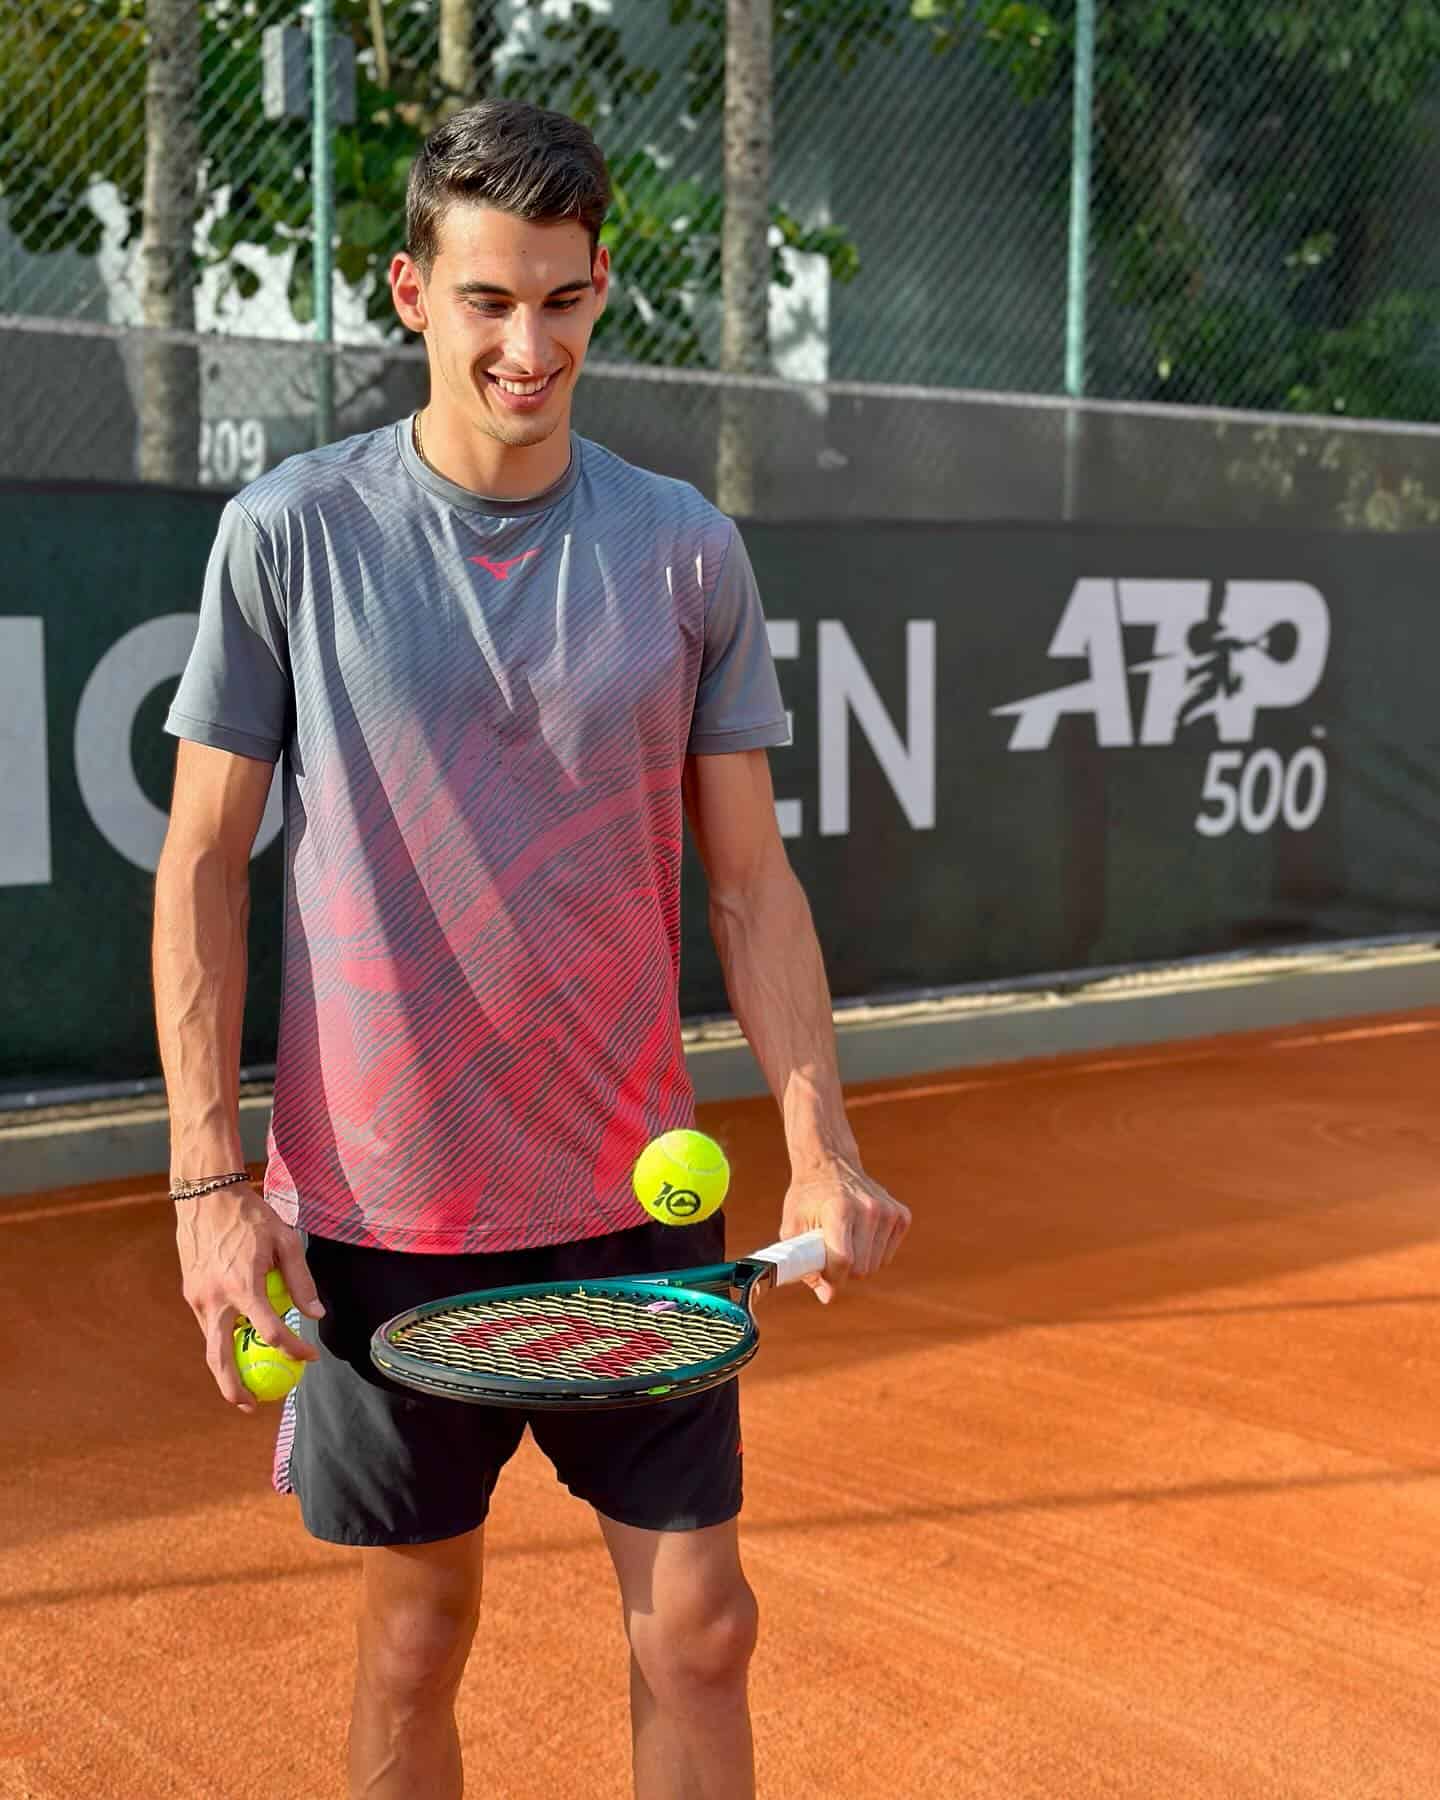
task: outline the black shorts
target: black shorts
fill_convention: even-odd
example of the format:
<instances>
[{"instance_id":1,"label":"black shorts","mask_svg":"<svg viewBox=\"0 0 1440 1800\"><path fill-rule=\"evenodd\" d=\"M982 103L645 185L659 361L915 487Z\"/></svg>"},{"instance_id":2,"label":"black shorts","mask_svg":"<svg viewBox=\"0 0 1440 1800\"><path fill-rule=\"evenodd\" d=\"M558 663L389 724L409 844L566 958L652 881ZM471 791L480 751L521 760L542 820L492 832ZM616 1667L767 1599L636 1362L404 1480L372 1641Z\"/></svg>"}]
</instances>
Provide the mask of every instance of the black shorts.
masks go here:
<instances>
[{"instance_id":1,"label":"black shorts","mask_svg":"<svg viewBox=\"0 0 1440 1800\"><path fill-rule=\"evenodd\" d=\"M465 1291L544 1280L651 1273L723 1260L724 1223L720 1217L696 1225L672 1228L653 1223L577 1243L501 1254L417 1254L361 1247L309 1237L305 1253L327 1315L301 1324L300 1334L322 1345L322 1358L309 1366L281 1425L274 1484L298 1495L306 1528L316 1537L341 1544L371 1546L422 1543L464 1534L484 1521L500 1470L517 1449L527 1425L570 1491L618 1523L654 1530L691 1530L725 1522L741 1510L742 1467L737 1384L733 1381L694 1397L592 1414L527 1412L426 1397L387 1380L372 1365L368 1348L374 1327L411 1305Z\"/></svg>"}]
</instances>

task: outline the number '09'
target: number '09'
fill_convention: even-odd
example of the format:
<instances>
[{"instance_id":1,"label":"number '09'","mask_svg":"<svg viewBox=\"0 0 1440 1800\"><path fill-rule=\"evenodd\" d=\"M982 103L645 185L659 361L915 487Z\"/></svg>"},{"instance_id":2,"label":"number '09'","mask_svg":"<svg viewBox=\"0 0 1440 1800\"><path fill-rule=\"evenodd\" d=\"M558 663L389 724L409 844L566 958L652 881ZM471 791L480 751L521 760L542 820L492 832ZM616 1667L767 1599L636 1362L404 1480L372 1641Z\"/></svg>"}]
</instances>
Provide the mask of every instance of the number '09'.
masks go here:
<instances>
[{"instance_id":1,"label":"number '09'","mask_svg":"<svg viewBox=\"0 0 1440 1800\"><path fill-rule=\"evenodd\" d=\"M200 482L232 485L238 480L247 482L256 478L264 469L267 456L267 436L264 423L255 417L239 420L224 418L214 422L202 420L200 450Z\"/></svg>"},{"instance_id":2,"label":"number '09'","mask_svg":"<svg viewBox=\"0 0 1440 1800\"><path fill-rule=\"evenodd\" d=\"M1250 835L1266 833L1280 818L1294 832L1309 830L1323 810L1327 788L1327 764L1319 748L1306 745L1285 762L1274 748L1261 748L1248 755L1238 750L1212 752L1207 763L1201 801L1217 810L1200 810L1195 819L1195 831L1209 837L1224 836L1238 824Z\"/></svg>"}]
</instances>

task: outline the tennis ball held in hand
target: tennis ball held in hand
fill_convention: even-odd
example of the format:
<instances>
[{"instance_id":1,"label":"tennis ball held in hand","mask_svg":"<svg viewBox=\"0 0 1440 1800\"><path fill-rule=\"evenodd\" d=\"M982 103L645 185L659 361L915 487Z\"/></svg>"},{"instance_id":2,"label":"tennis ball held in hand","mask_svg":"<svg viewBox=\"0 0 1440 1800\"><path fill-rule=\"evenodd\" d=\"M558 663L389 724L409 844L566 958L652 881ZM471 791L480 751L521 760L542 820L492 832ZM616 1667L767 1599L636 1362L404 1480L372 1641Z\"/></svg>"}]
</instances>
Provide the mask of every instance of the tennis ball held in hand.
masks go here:
<instances>
[{"instance_id":1,"label":"tennis ball held in hand","mask_svg":"<svg viewBox=\"0 0 1440 1800\"><path fill-rule=\"evenodd\" d=\"M644 1148L633 1169L632 1184L637 1199L650 1216L665 1225L687 1225L708 1219L722 1206L729 1188L730 1170L725 1154L714 1140L695 1130L677 1128L653 1140Z\"/></svg>"},{"instance_id":2,"label":"tennis ball held in hand","mask_svg":"<svg viewBox=\"0 0 1440 1800\"><path fill-rule=\"evenodd\" d=\"M263 1402L282 1400L299 1381L305 1369L304 1362L265 1342L245 1315L237 1315L234 1330L234 1351L236 1363L243 1384L253 1397ZM266 1276L266 1295L275 1311L283 1317L293 1309L293 1302L279 1270L272 1268Z\"/></svg>"}]
</instances>

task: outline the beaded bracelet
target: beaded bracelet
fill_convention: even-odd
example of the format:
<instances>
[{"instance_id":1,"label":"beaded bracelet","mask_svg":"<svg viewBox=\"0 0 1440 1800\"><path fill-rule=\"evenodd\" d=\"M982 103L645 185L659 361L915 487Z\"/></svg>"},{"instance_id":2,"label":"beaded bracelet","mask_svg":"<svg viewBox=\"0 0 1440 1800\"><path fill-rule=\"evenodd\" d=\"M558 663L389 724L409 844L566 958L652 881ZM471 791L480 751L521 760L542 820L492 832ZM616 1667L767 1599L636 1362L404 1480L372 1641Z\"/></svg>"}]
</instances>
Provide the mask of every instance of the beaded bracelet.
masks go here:
<instances>
[{"instance_id":1,"label":"beaded bracelet","mask_svg":"<svg viewBox=\"0 0 1440 1800\"><path fill-rule=\"evenodd\" d=\"M222 1176L199 1181L182 1183L171 1190L170 1197L175 1202L191 1199L225 1187L250 1181L248 1171L242 1170Z\"/></svg>"}]
</instances>

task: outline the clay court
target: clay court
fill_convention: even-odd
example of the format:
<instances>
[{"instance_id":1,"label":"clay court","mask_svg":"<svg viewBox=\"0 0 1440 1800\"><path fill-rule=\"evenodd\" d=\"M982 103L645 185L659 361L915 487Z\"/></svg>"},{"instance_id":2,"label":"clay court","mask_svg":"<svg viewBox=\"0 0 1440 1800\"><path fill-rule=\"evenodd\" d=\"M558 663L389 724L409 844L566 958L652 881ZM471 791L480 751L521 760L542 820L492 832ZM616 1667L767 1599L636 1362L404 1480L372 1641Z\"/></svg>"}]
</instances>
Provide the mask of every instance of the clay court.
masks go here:
<instances>
[{"instance_id":1,"label":"clay court","mask_svg":"<svg viewBox=\"0 0 1440 1800\"><path fill-rule=\"evenodd\" d=\"M1144 1049L983 1068L854 1089L854 1116L872 1170L916 1210L914 1233L894 1269L827 1312L802 1293L771 1296L761 1359L745 1377L748 1492L744 1541L765 1624L752 1690L765 1800L1282 1800L1421 1800L1440 1791L1440 1484L1436 1078L1440 1009ZM267 1483L272 1422L233 1415L216 1398L178 1288L169 1201L136 1182L0 1201L6 1448L0 1503L0 1800L275 1800L339 1795L357 1554L314 1543ZM512 1800L603 1800L628 1794L625 1652L608 1564L591 1520L528 1444L501 1483L490 1532L487 1616L461 1699L470 1793ZM773 1106L749 1100L701 1108L737 1168L730 1241L740 1251L773 1237L784 1161Z\"/></svg>"}]
</instances>

